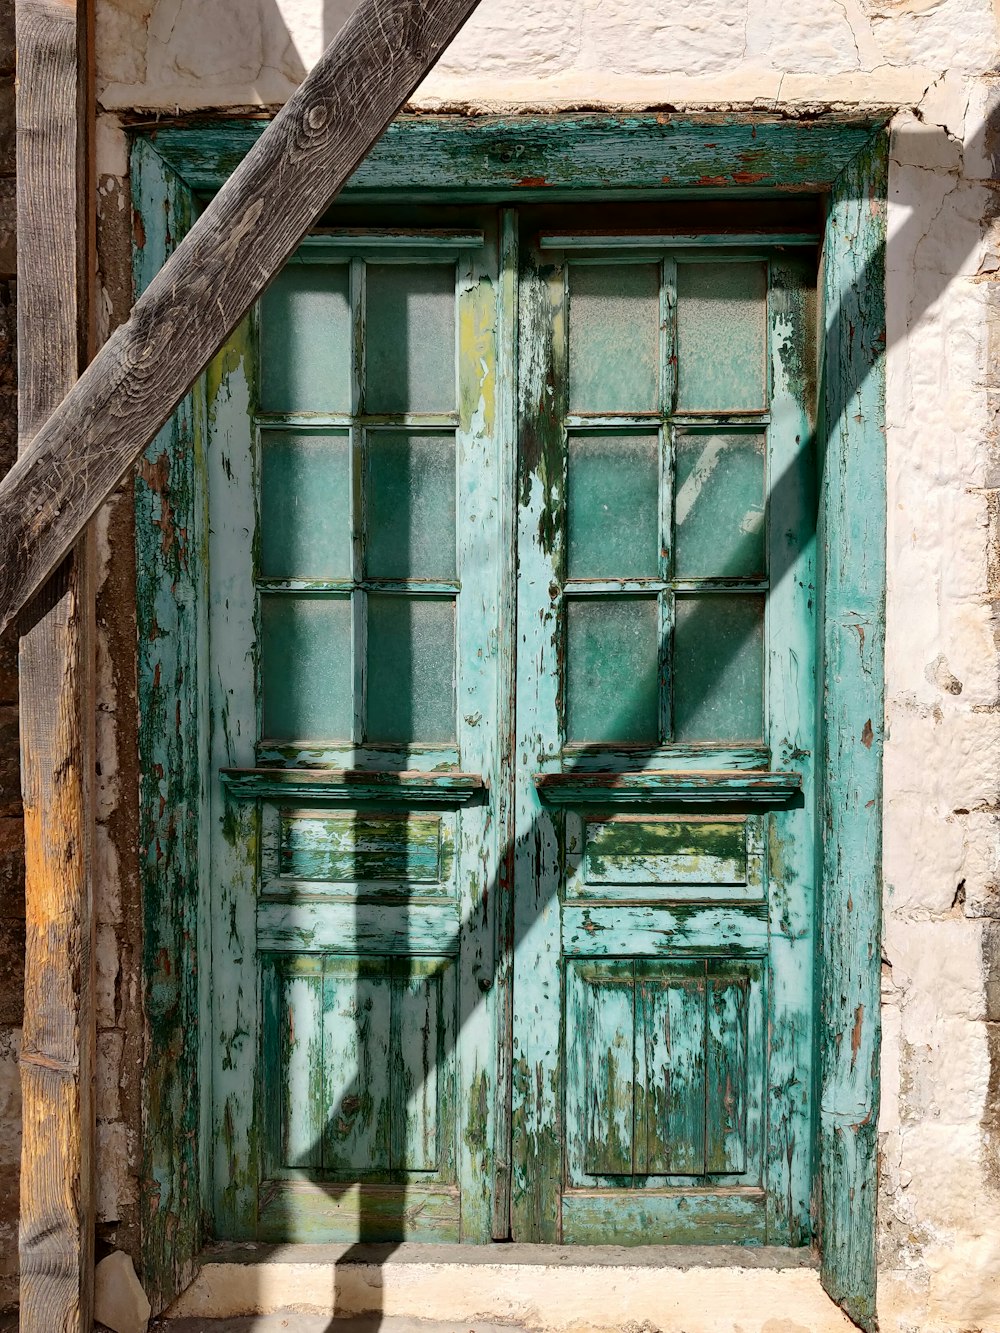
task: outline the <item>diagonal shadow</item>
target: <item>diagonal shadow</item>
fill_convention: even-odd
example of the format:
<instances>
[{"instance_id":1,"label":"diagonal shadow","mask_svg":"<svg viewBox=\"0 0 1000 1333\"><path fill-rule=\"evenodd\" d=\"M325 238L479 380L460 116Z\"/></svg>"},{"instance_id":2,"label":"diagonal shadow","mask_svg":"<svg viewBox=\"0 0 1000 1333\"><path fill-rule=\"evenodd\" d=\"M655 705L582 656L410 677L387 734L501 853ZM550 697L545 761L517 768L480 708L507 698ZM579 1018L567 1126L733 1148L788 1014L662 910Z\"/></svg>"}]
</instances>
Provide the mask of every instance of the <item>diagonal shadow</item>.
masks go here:
<instances>
[{"instance_id":1,"label":"diagonal shadow","mask_svg":"<svg viewBox=\"0 0 1000 1333\"><path fill-rule=\"evenodd\" d=\"M904 340L908 328L916 324L942 295L967 262L971 251L952 235L950 263L935 270L920 270L925 279L915 291L911 286L905 326L887 329L887 347ZM851 405L842 380L824 384L827 418L801 447L813 458L816 483L808 511L811 538L817 537L817 500L827 462L829 440L838 422ZM404 1237L407 1224L402 1199L396 1215L360 1213L358 1242L343 1255L340 1262L384 1263L398 1246L400 1239L384 1243L388 1227L396 1225L398 1238ZM896 256L901 263L910 257L926 234L925 222L915 213L890 238L888 252L878 253L857 282L860 290L882 283L885 271L892 273ZM767 498L768 522L777 531L783 516L795 512L802 502L800 469L795 465L771 482ZM842 320L850 319L855 303L852 290L842 292L836 308L825 312L825 346L821 362L836 364L834 348ZM770 544L770 587L775 588L795 573L795 555L777 543ZM328 1112L328 1124L350 1119L364 1091L355 1081ZM510 868L518 851L527 851L538 830L534 827L519 833L517 841L501 849L501 879L512 882ZM439 953L459 958L463 942L480 928L476 920L463 919L450 939L441 943ZM980 125L967 150L980 158L995 141L997 126L990 122ZM484 996L471 1002L464 998L455 1029L456 1039L486 1002ZM515 951L534 922L522 912L515 915L510 940ZM919 134L920 143L947 150L950 144L943 132L925 131ZM331 1199L340 1198L359 1182L324 1182L323 1189ZM358 1324L373 1333L382 1325L382 1310L373 1310ZM488 886L488 895L501 902L505 885L495 881ZM454 1040L442 1054L449 1059L456 1049ZM335 1317L329 1324L329 1333L335 1333L340 1321ZM711 689L711 681L700 681L703 695ZM861 384L871 372L870 366L862 366ZM734 641L734 652L742 645Z\"/></svg>"}]
</instances>

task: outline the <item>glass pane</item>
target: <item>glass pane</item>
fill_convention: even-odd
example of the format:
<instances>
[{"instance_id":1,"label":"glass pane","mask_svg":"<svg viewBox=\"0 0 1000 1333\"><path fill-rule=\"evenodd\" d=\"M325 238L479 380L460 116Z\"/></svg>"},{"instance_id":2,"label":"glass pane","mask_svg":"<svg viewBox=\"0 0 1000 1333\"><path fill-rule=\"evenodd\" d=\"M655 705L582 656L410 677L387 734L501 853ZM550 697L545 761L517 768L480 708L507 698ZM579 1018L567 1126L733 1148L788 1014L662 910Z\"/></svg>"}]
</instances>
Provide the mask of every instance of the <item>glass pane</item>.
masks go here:
<instances>
[{"instance_id":1,"label":"glass pane","mask_svg":"<svg viewBox=\"0 0 1000 1333\"><path fill-rule=\"evenodd\" d=\"M374 743L445 742L455 738L455 600L416 598L380 594L368 596L367 740Z\"/></svg>"},{"instance_id":2,"label":"glass pane","mask_svg":"<svg viewBox=\"0 0 1000 1333\"><path fill-rule=\"evenodd\" d=\"M261 597L261 673L263 693L263 735L268 738L287 740L351 740L353 711L352 696L351 614L350 599L309 596L267 595Z\"/></svg>"},{"instance_id":3,"label":"glass pane","mask_svg":"<svg viewBox=\"0 0 1000 1333\"><path fill-rule=\"evenodd\" d=\"M260 575L277 578L303 577L324 578L350 577L351 570L350 469L350 444L347 432L329 435L279 431L262 432L260 503L261 514Z\"/></svg>"},{"instance_id":4,"label":"glass pane","mask_svg":"<svg viewBox=\"0 0 1000 1333\"><path fill-rule=\"evenodd\" d=\"M569 282L569 356L570 408L574 411L652 411L658 407L659 319L659 264L571 265Z\"/></svg>"},{"instance_id":5,"label":"glass pane","mask_svg":"<svg viewBox=\"0 0 1000 1333\"><path fill-rule=\"evenodd\" d=\"M659 534L659 452L657 436L622 436L582 434L568 437L568 573L570 578L629 577L656 577L658 570Z\"/></svg>"},{"instance_id":6,"label":"glass pane","mask_svg":"<svg viewBox=\"0 0 1000 1333\"><path fill-rule=\"evenodd\" d=\"M451 411L455 406L455 268L450 265L368 265L367 270L366 369L367 386L366 409L372 413Z\"/></svg>"},{"instance_id":7,"label":"glass pane","mask_svg":"<svg viewBox=\"0 0 1000 1333\"><path fill-rule=\"evenodd\" d=\"M366 518L366 570L369 576L395 578L452 578L456 573L455 494L455 443L453 435L434 435L381 431L367 434L368 488Z\"/></svg>"},{"instance_id":8,"label":"glass pane","mask_svg":"<svg viewBox=\"0 0 1000 1333\"><path fill-rule=\"evenodd\" d=\"M760 741L763 730L763 645L764 597L753 595L707 595L676 598L673 676L674 739L680 741Z\"/></svg>"},{"instance_id":9,"label":"glass pane","mask_svg":"<svg viewBox=\"0 0 1000 1333\"><path fill-rule=\"evenodd\" d=\"M350 412L351 384L351 328L348 266L292 265L280 273L262 298L260 320L261 406L264 411L297 412Z\"/></svg>"},{"instance_id":10,"label":"glass pane","mask_svg":"<svg viewBox=\"0 0 1000 1333\"><path fill-rule=\"evenodd\" d=\"M758 263L681 264L677 268L677 295L678 409L688 411L714 411L759 409L765 407L765 373L766 265Z\"/></svg>"},{"instance_id":11,"label":"glass pane","mask_svg":"<svg viewBox=\"0 0 1000 1333\"><path fill-rule=\"evenodd\" d=\"M567 740L575 742L619 741L655 743L658 737L658 603L655 597L635 597L624 599L571 599L567 601Z\"/></svg>"},{"instance_id":12,"label":"glass pane","mask_svg":"<svg viewBox=\"0 0 1000 1333\"><path fill-rule=\"evenodd\" d=\"M764 436L759 434L679 434L676 439L675 572L678 578L764 575L764 509L765 487Z\"/></svg>"}]
</instances>

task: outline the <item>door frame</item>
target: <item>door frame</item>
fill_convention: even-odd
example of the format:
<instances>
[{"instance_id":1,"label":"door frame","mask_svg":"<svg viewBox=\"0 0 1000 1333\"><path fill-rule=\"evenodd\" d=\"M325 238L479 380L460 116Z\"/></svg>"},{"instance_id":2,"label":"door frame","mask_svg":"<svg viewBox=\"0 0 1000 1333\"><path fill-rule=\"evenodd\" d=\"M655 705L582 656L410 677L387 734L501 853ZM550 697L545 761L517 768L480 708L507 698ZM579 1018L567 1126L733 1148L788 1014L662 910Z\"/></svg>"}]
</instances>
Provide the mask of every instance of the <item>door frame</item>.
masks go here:
<instances>
[{"instance_id":1,"label":"door frame","mask_svg":"<svg viewBox=\"0 0 1000 1333\"><path fill-rule=\"evenodd\" d=\"M817 1171L814 1200L823 1284L860 1327L874 1329L881 907L881 784L885 575L885 257L888 139L886 114L796 122L769 116L683 116L639 113L473 118L462 116L404 116L392 125L341 196L364 204L406 196L424 202L595 198L724 197L792 190L826 197L820 287L823 297L817 454L820 460L818 534L820 635L819 894L817 993ZM159 1306L190 1282L201 1245L210 1143L200 1090L208 1073L198 1014L208 1011L209 970L197 968L206 927L201 906L209 840L201 836L210 784L207 661L207 442L211 368L196 384L141 460L135 476L140 782L140 870L143 898L143 999L148 1034L143 1083L142 1247L145 1278ZM262 119L220 118L133 127L131 156L134 290L143 292L197 217L200 203L220 187L266 126Z\"/></svg>"}]
</instances>

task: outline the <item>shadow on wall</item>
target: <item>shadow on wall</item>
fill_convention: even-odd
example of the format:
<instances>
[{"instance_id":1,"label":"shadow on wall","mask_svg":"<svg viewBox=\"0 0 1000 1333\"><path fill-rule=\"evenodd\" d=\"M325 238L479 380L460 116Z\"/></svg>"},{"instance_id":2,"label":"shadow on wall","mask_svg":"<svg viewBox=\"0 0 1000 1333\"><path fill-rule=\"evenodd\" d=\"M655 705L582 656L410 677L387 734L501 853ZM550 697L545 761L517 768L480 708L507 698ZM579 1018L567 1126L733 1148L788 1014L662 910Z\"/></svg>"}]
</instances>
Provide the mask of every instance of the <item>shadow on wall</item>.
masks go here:
<instances>
[{"instance_id":1,"label":"shadow on wall","mask_svg":"<svg viewBox=\"0 0 1000 1333\"><path fill-rule=\"evenodd\" d=\"M169 97L171 88L195 90L204 85L213 89L213 99L224 104L239 89L253 89L263 105L275 106L286 100L359 5L359 0L256 0L234 5L233 0L158 0L147 26L145 65L138 81ZM106 53L108 80L114 82L117 50ZM286 13L294 23L295 35L289 28ZM234 19L238 15L238 36L234 36ZM126 86L133 71L123 71Z\"/></svg>"},{"instance_id":2,"label":"shadow on wall","mask_svg":"<svg viewBox=\"0 0 1000 1333\"><path fill-rule=\"evenodd\" d=\"M956 173L962 166L962 150L942 129L901 129L893 138L894 169L892 202L899 210L911 203L910 213L893 228L884 257L888 292L887 350L903 344L910 332L945 294L953 279L967 273L989 215L991 194L984 188L940 169L936 164L953 161ZM383 1203L376 1217L361 1216L359 1244L346 1252L345 1261L361 1260L378 1265L391 1255L394 1244L371 1245L393 1231L393 1218L387 1217ZM981 191L983 202L974 209L975 221L968 221L970 209L958 207L950 220L936 195L932 200L927 170L920 171L911 201L905 197L908 164L918 169L922 161L935 164L937 173L930 178L935 188ZM982 124L965 148L965 162L995 162L1000 124ZM797 478L787 475L772 479L767 500L771 524L779 523L797 488ZM350 0L324 0L322 11L322 44L330 41L355 6ZM831 412L826 434L816 436L809 444L815 454L817 475L822 476L830 432L850 403L843 401ZM344 1091L337 1105L327 1110L328 1124L353 1117L362 1089L352 1085ZM296 49L277 6L266 27L274 40L283 30L289 50ZM361 1181L342 1181L323 1185L331 1199L356 1188ZM515 914L514 947L533 925L523 911ZM221 24L229 7L224 0L199 0L200 19L217 3ZM375 1333L382 1323L382 1311L374 1309L357 1325ZM824 312L828 342L841 319L840 308ZM772 587L795 572L790 561L784 567L770 568ZM302 78L306 67L296 52L299 63L294 72L283 55L281 67ZM456 1032L471 1020L473 1008L459 1013ZM921 248L933 245L935 255L921 268ZM405 1232L406 1220L402 1207L394 1225L399 1236ZM537 833L534 828L520 834L520 841L529 847ZM862 277L862 285L882 280L879 272ZM458 954L460 937L469 926L462 924L452 950ZM949 347L941 345L941 364L947 364ZM512 862L517 848L510 847L502 852ZM840 306L852 305L850 294L842 295ZM328 1324L329 1333L335 1333L339 1322L335 1319ZM1000 1070L993 1069L993 1084L1000 1084ZM304 1156L303 1165L315 1159L314 1150ZM991 1132L1000 1138L1000 1126L994 1125ZM491 900L500 886L491 885ZM1000 1063L1000 1051L993 1051L994 1060Z\"/></svg>"}]
</instances>

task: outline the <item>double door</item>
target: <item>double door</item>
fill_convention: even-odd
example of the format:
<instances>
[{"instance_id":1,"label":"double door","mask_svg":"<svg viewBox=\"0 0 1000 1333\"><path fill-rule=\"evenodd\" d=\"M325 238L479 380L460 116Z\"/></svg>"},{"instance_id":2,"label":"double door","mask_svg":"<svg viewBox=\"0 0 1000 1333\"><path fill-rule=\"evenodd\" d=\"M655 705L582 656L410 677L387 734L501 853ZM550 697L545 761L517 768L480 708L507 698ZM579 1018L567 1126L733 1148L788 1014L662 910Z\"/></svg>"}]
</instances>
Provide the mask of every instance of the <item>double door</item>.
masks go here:
<instances>
[{"instance_id":1,"label":"double door","mask_svg":"<svg viewBox=\"0 0 1000 1333\"><path fill-rule=\"evenodd\" d=\"M215 772L208 885L214 1226L223 1238L802 1244L809 1236L814 884L812 762L815 729L810 427L815 257L764 237L719 243L640 227L601 236L554 209L454 213L446 226L330 228L308 239L210 375L212 741Z\"/></svg>"}]
</instances>

